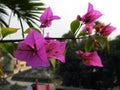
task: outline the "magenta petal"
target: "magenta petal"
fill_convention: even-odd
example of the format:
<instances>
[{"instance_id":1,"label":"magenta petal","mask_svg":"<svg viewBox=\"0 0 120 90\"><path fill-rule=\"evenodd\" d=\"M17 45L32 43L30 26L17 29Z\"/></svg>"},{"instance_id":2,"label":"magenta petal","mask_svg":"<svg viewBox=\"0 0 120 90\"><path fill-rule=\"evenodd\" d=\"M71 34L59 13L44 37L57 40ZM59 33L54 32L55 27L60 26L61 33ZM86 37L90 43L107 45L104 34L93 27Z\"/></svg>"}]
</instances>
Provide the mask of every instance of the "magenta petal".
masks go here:
<instances>
[{"instance_id":1,"label":"magenta petal","mask_svg":"<svg viewBox=\"0 0 120 90\"><path fill-rule=\"evenodd\" d=\"M85 52L83 55L83 63L88 66L94 66L103 67L103 65L100 58L97 53L96 51L94 52Z\"/></svg>"},{"instance_id":2,"label":"magenta petal","mask_svg":"<svg viewBox=\"0 0 120 90\"><path fill-rule=\"evenodd\" d=\"M101 15L102 17L102 13L96 10L94 10L93 6L90 2L88 5L88 10L86 14L82 16L81 20L86 24L90 24L95 22Z\"/></svg>"},{"instance_id":3,"label":"magenta petal","mask_svg":"<svg viewBox=\"0 0 120 90\"><path fill-rule=\"evenodd\" d=\"M33 54L32 51L28 46L29 45L25 45L27 44L21 42L18 46L18 48L14 53L14 55L17 59L25 61L29 60L29 59L32 55Z\"/></svg>"},{"instance_id":4,"label":"magenta petal","mask_svg":"<svg viewBox=\"0 0 120 90\"><path fill-rule=\"evenodd\" d=\"M45 40L43 36L39 33L36 31L31 29L29 33L24 41L25 43L29 45L33 48L35 44L35 46L38 50L39 49L43 43L44 44L45 44Z\"/></svg>"},{"instance_id":5,"label":"magenta petal","mask_svg":"<svg viewBox=\"0 0 120 90\"><path fill-rule=\"evenodd\" d=\"M60 17L58 16L55 16L51 17L51 20L60 19Z\"/></svg>"},{"instance_id":6,"label":"magenta petal","mask_svg":"<svg viewBox=\"0 0 120 90\"><path fill-rule=\"evenodd\" d=\"M103 67L103 65L100 58L97 53L98 52L93 52L93 56L94 56L92 60L90 61L91 65L101 67Z\"/></svg>"},{"instance_id":7,"label":"magenta petal","mask_svg":"<svg viewBox=\"0 0 120 90\"><path fill-rule=\"evenodd\" d=\"M45 46L41 46L41 48L37 53L37 54L42 62L44 62L46 66L49 66L49 63L47 55Z\"/></svg>"},{"instance_id":8,"label":"magenta petal","mask_svg":"<svg viewBox=\"0 0 120 90\"><path fill-rule=\"evenodd\" d=\"M19 60L24 61L28 64L27 65L34 67L32 68L37 67L43 66L41 67L46 67L50 66L49 63L50 62L44 62L36 53L34 56L32 50L31 52L26 50L27 51L23 50L25 51L20 50L16 50L14 53L14 56ZM48 61L48 60L47 59L47 61Z\"/></svg>"},{"instance_id":9,"label":"magenta petal","mask_svg":"<svg viewBox=\"0 0 120 90\"><path fill-rule=\"evenodd\" d=\"M49 66L49 62L47 58L47 55L45 47L45 41L43 37L42 36L41 34L36 31L32 30L31 29L25 40L20 43L19 42L18 49L14 52L14 56L18 59L24 61L26 61L27 64L33 67L37 67L41 66L43 67L47 67Z\"/></svg>"},{"instance_id":10,"label":"magenta petal","mask_svg":"<svg viewBox=\"0 0 120 90\"><path fill-rule=\"evenodd\" d=\"M41 15L40 20L41 23L45 23L47 18L49 18L53 16L53 13L50 7L46 8L45 12Z\"/></svg>"},{"instance_id":11,"label":"magenta petal","mask_svg":"<svg viewBox=\"0 0 120 90\"><path fill-rule=\"evenodd\" d=\"M32 68L41 67L49 67L50 65L47 61L47 63L42 61L41 59L40 61L40 57L37 55L33 56L35 57L31 57L29 61L27 61L27 63L28 65L34 67Z\"/></svg>"},{"instance_id":12,"label":"magenta petal","mask_svg":"<svg viewBox=\"0 0 120 90\"><path fill-rule=\"evenodd\" d=\"M88 12L92 12L94 9L92 4L90 2L88 5Z\"/></svg>"},{"instance_id":13,"label":"magenta petal","mask_svg":"<svg viewBox=\"0 0 120 90\"><path fill-rule=\"evenodd\" d=\"M93 13L94 19L97 19L102 16L102 13L100 11L96 10L95 9Z\"/></svg>"},{"instance_id":14,"label":"magenta petal","mask_svg":"<svg viewBox=\"0 0 120 90\"><path fill-rule=\"evenodd\" d=\"M61 62L65 62L64 52L65 50L66 43L64 42L59 42L54 40L50 40L52 41L49 41L46 47L47 52L47 56L50 58L54 58L60 60Z\"/></svg>"},{"instance_id":15,"label":"magenta petal","mask_svg":"<svg viewBox=\"0 0 120 90\"><path fill-rule=\"evenodd\" d=\"M111 27L109 23L107 26L106 24L105 28L104 26L100 33L105 37L108 37L116 28L112 26Z\"/></svg>"},{"instance_id":16,"label":"magenta petal","mask_svg":"<svg viewBox=\"0 0 120 90\"><path fill-rule=\"evenodd\" d=\"M58 16L53 15L53 13L50 7L49 7L47 8L46 8L45 12L41 15L40 19L41 25L41 27L47 27L51 26L53 20L56 20L61 18Z\"/></svg>"}]
</instances>

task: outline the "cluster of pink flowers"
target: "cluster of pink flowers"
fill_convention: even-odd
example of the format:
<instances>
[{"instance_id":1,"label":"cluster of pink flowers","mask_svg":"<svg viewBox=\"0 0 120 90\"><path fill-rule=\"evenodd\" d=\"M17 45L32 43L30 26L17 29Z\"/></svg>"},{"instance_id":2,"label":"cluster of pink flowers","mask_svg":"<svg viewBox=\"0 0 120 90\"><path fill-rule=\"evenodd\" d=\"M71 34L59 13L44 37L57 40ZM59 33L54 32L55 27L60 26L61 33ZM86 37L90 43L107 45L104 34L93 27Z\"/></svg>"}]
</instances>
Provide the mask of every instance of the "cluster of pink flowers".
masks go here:
<instances>
[{"instance_id":1,"label":"cluster of pink flowers","mask_svg":"<svg viewBox=\"0 0 120 90\"><path fill-rule=\"evenodd\" d=\"M14 53L14 55L18 60L22 60L27 62L27 64L33 67L40 67L40 66L44 67L48 67L50 66L49 62L49 58L54 58L60 60L61 62L65 62L64 53L65 48L66 46L66 42L61 42L54 40L45 40L43 36L38 32L34 30L31 29L25 40L19 43L18 48Z\"/></svg>"},{"instance_id":2,"label":"cluster of pink flowers","mask_svg":"<svg viewBox=\"0 0 120 90\"><path fill-rule=\"evenodd\" d=\"M85 25L83 28L83 31L87 33L89 35L91 35L94 29L96 30L96 35L99 35L104 38L107 38L116 28L112 26L109 25L111 24L105 25L104 24L99 22L100 23L95 24L96 20L103 15L102 14L102 13L97 10L94 10L93 6L90 2L88 5L88 10L86 14L81 17L79 14L77 17L77 19ZM84 52L80 50L79 50L75 52L77 53L75 54L77 54L79 58L82 58L84 64L88 66L94 66L103 67L103 65L101 59L98 54L97 51L87 52L89 51L85 52ZM98 47L99 42L94 38L93 39L93 45L96 50L97 50L99 46Z\"/></svg>"},{"instance_id":3,"label":"cluster of pink flowers","mask_svg":"<svg viewBox=\"0 0 120 90\"><path fill-rule=\"evenodd\" d=\"M41 66L44 67L48 67L50 66L49 59L52 58L57 59L64 63L65 62L65 58L64 53L66 45L66 42L62 42L55 40L48 39L50 40L43 39L45 38L40 34L40 33L36 31L31 29L29 33L25 39L25 40L19 43L18 48L14 53L14 55L17 59L22 60L27 62L27 64L33 67L37 67ZM90 2L88 5L88 10L86 14L81 17L82 16L78 15L77 18L82 24L80 25L84 25L83 30L83 31L87 33L87 35L91 35L94 29L96 30L96 35L98 35L104 38L107 38L116 28L112 26L109 25L111 24L105 25L102 23L95 23L98 18L102 16L102 13L97 10L94 10L93 6ZM80 50L76 51L76 55L77 54L79 58L81 58L84 64L88 66L94 66L103 67L103 65L101 59L98 54L96 50L98 50L96 49L94 50L91 51L93 52L88 51L84 51L86 52ZM53 15L53 13L50 7L49 6L41 16L40 18L41 26L39 27L43 28L50 27L52 23L53 20L60 19L60 17L55 15ZM93 46L96 48L98 47L99 40L98 42L94 37L93 42ZM47 38L49 38L48 35Z\"/></svg>"},{"instance_id":4,"label":"cluster of pink flowers","mask_svg":"<svg viewBox=\"0 0 120 90\"><path fill-rule=\"evenodd\" d=\"M77 19L81 21L82 21L83 24L85 24L84 28L83 28L85 32L89 33L87 34L92 34L92 32L94 28L96 20L102 16L102 13L97 10L94 10L93 6L90 2L88 5L88 10L86 14L81 17L79 14L77 17ZM111 24L105 25L104 25L101 23L99 23L99 30L95 30L105 37L108 37L116 28L112 26L109 25Z\"/></svg>"},{"instance_id":5,"label":"cluster of pink flowers","mask_svg":"<svg viewBox=\"0 0 120 90\"><path fill-rule=\"evenodd\" d=\"M44 38L40 33L36 31L31 29L29 33L25 39L25 40L19 43L18 48L14 53L14 56L19 60L26 61L27 63L27 65L34 67L48 67L50 66L49 59L52 58L57 59L64 63L65 61L64 53L66 45L66 42L61 42L54 40L49 39L49 40L44 39ZM60 17L58 16L54 16L50 7L49 6L41 16L40 18L41 26L39 26L43 28L51 26L52 21L56 19L60 19ZM48 35L47 38L49 38Z\"/></svg>"}]
</instances>

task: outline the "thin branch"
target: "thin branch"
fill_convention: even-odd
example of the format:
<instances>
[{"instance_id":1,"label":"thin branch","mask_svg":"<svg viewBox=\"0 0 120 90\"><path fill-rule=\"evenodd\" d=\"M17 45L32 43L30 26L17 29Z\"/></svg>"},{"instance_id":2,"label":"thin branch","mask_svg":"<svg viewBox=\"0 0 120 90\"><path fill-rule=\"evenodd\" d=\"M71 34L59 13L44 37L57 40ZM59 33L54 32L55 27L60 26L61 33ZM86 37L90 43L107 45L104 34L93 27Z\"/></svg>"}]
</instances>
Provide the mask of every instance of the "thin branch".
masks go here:
<instances>
[{"instance_id":1,"label":"thin branch","mask_svg":"<svg viewBox=\"0 0 120 90\"><path fill-rule=\"evenodd\" d=\"M2 43L7 42L19 42L25 40L23 39L15 39L13 40L0 40L0 44L2 41Z\"/></svg>"},{"instance_id":2,"label":"thin branch","mask_svg":"<svg viewBox=\"0 0 120 90\"><path fill-rule=\"evenodd\" d=\"M19 21L20 19L20 23L22 31L22 36L24 39L24 30L22 22L22 19L20 17Z\"/></svg>"},{"instance_id":3,"label":"thin branch","mask_svg":"<svg viewBox=\"0 0 120 90\"><path fill-rule=\"evenodd\" d=\"M74 38L64 38L54 37L52 38L45 38L46 40L55 39L63 40L66 39L79 39L88 38L86 37ZM0 40L0 44L2 42L19 42L25 40L23 39L15 39L13 40Z\"/></svg>"}]
</instances>

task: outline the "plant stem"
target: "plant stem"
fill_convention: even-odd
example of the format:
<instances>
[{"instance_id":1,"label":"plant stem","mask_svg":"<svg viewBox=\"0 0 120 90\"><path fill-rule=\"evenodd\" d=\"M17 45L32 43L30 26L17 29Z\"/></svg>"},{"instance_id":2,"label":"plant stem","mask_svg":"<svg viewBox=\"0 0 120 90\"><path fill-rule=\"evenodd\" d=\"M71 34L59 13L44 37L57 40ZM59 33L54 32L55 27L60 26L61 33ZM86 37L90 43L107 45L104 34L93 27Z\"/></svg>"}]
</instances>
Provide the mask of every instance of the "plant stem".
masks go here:
<instances>
[{"instance_id":1,"label":"plant stem","mask_svg":"<svg viewBox=\"0 0 120 90\"><path fill-rule=\"evenodd\" d=\"M24 30L21 18L20 19L20 23L22 31L22 36L24 39Z\"/></svg>"},{"instance_id":2,"label":"plant stem","mask_svg":"<svg viewBox=\"0 0 120 90\"><path fill-rule=\"evenodd\" d=\"M75 33L75 38L78 33L83 24L82 22Z\"/></svg>"}]
</instances>

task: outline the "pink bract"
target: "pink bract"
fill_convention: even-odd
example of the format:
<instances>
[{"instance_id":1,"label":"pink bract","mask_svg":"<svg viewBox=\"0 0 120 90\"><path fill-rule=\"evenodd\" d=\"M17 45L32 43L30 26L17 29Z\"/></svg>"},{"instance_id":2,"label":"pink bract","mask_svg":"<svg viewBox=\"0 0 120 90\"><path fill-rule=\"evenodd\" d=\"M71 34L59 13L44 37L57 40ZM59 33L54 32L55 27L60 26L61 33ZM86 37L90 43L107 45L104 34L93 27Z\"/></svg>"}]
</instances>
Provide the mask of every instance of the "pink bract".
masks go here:
<instances>
[{"instance_id":1,"label":"pink bract","mask_svg":"<svg viewBox=\"0 0 120 90\"><path fill-rule=\"evenodd\" d=\"M88 5L88 10L86 14L82 16L82 21L86 24L90 24L95 22L98 18L102 16L102 13L97 10L94 10L93 6L90 2Z\"/></svg>"},{"instance_id":2,"label":"pink bract","mask_svg":"<svg viewBox=\"0 0 120 90\"><path fill-rule=\"evenodd\" d=\"M55 15L53 15L53 13L50 7L46 8L46 9L43 14L42 14L40 18L41 26L42 27L50 27L52 23L53 19L54 20L60 19L60 17Z\"/></svg>"},{"instance_id":3,"label":"pink bract","mask_svg":"<svg viewBox=\"0 0 120 90\"><path fill-rule=\"evenodd\" d=\"M88 66L94 66L103 67L103 65L99 56L96 51L92 52L84 52L84 53L79 50L75 53L80 57L78 58L82 58L84 64Z\"/></svg>"},{"instance_id":4,"label":"pink bract","mask_svg":"<svg viewBox=\"0 0 120 90\"><path fill-rule=\"evenodd\" d=\"M109 23L108 25L104 26L100 31L100 34L105 37L108 37L116 28L112 26L111 27Z\"/></svg>"},{"instance_id":5,"label":"pink bract","mask_svg":"<svg viewBox=\"0 0 120 90\"><path fill-rule=\"evenodd\" d=\"M85 25L85 27L83 29L86 33L91 34L92 34L94 24L89 24Z\"/></svg>"},{"instance_id":6,"label":"pink bract","mask_svg":"<svg viewBox=\"0 0 120 90\"><path fill-rule=\"evenodd\" d=\"M36 31L34 30L30 30L30 31L25 40L19 43L17 50L14 52L14 56L19 60L26 61L26 63L30 66L34 67L38 67L43 66L41 67L46 67L50 66L49 61L48 62L45 46L45 41L42 35Z\"/></svg>"},{"instance_id":7,"label":"pink bract","mask_svg":"<svg viewBox=\"0 0 120 90\"><path fill-rule=\"evenodd\" d=\"M65 62L65 58L64 53L66 45L66 42L61 42L54 40L47 40L46 46L46 50L48 58L54 58L59 60L64 63Z\"/></svg>"}]
</instances>

